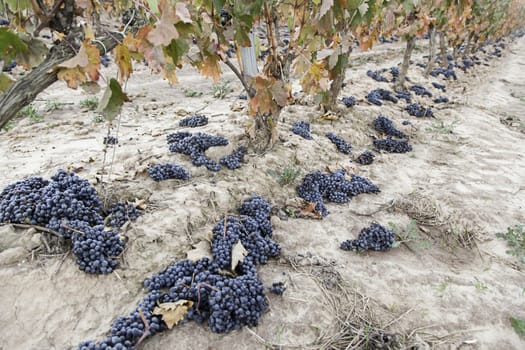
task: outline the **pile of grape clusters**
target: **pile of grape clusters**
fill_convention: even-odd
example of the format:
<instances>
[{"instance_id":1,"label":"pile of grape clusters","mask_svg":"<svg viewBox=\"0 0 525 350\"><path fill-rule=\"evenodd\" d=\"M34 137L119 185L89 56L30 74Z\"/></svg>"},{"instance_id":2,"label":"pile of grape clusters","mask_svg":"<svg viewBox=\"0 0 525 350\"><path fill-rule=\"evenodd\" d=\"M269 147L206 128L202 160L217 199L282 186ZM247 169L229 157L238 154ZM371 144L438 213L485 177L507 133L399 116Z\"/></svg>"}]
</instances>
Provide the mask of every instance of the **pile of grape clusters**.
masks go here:
<instances>
[{"instance_id":1,"label":"pile of grape clusters","mask_svg":"<svg viewBox=\"0 0 525 350\"><path fill-rule=\"evenodd\" d=\"M382 73L378 71L376 71L368 70L366 74L367 74L367 76L375 80L375 81L382 82L388 82L388 80L380 74Z\"/></svg>"},{"instance_id":2,"label":"pile of grape clusters","mask_svg":"<svg viewBox=\"0 0 525 350\"><path fill-rule=\"evenodd\" d=\"M390 72L392 76L392 82L396 82L399 76L399 68L395 66L394 66L390 68Z\"/></svg>"},{"instance_id":3,"label":"pile of grape clusters","mask_svg":"<svg viewBox=\"0 0 525 350\"><path fill-rule=\"evenodd\" d=\"M163 164L152 165L148 165L147 171L149 176L155 181L159 182L164 180L171 179L187 180L190 178L190 174L188 170L182 166L178 164L174 163L161 163Z\"/></svg>"},{"instance_id":4,"label":"pile of grape clusters","mask_svg":"<svg viewBox=\"0 0 525 350\"><path fill-rule=\"evenodd\" d=\"M184 127L193 127L191 128L207 125L208 123L208 118L204 115L196 114L190 116L183 119L179 122L179 126Z\"/></svg>"},{"instance_id":5,"label":"pile of grape clusters","mask_svg":"<svg viewBox=\"0 0 525 350\"><path fill-rule=\"evenodd\" d=\"M446 92L446 86L444 84L440 84L436 82L432 82L432 84L435 88L440 90L444 92Z\"/></svg>"},{"instance_id":6,"label":"pile of grape clusters","mask_svg":"<svg viewBox=\"0 0 525 350\"><path fill-rule=\"evenodd\" d=\"M390 153L404 153L412 151L412 146L405 140L399 140L393 139L389 136L384 139L377 139L373 140L373 144L377 151L383 150Z\"/></svg>"},{"instance_id":7,"label":"pile of grape clusters","mask_svg":"<svg viewBox=\"0 0 525 350\"><path fill-rule=\"evenodd\" d=\"M170 152L181 153L190 156L194 165L197 166L205 166L208 170L215 171L219 171L221 168L219 164L206 156L205 151L211 147L222 146L228 145L228 140L223 137L197 132L198 133L193 133L181 131L176 133L169 134L167 137Z\"/></svg>"},{"instance_id":8,"label":"pile of grape clusters","mask_svg":"<svg viewBox=\"0 0 525 350\"><path fill-rule=\"evenodd\" d=\"M410 92L400 91L396 91L396 97L399 99L404 99L407 103L411 103L411 97L412 99Z\"/></svg>"},{"instance_id":9,"label":"pile of grape clusters","mask_svg":"<svg viewBox=\"0 0 525 350\"><path fill-rule=\"evenodd\" d=\"M126 222L131 221L135 221L141 214L142 216L142 211L138 209L134 204L127 202L123 201L119 201L111 205L106 212L106 216L105 221L111 227L121 228Z\"/></svg>"},{"instance_id":10,"label":"pile of grape clusters","mask_svg":"<svg viewBox=\"0 0 525 350\"><path fill-rule=\"evenodd\" d=\"M331 142L335 144L338 150L342 153L346 154L350 154L352 149L352 148L351 144L340 137L331 132L329 132L324 135L331 141Z\"/></svg>"},{"instance_id":11,"label":"pile of grape clusters","mask_svg":"<svg viewBox=\"0 0 525 350\"><path fill-rule=\"evenodd\" d=\"M433 100L435 104L436 103L448 103L449 101L449 99L445 96L441 96Z\"/></svg>"},{"instance_id":12,"label":"pile of grape clusters","mask_svg":"<svg viewBox=\"0 0 525 350\"><path fill-rule=\"evenodd\" d=\"M348 108L355 106L357 102L356 98L352 96L347 96L349 97L343 97L341 101L342 101L344 105Z\"/></svg>"},{"instance_id":13,"label":"pile of grape clusters","mask_svg":"<svg viewBox=\"0 0 525 350\"><path fill-rule=\"evenodd\" d=\"M357 239L353 240L347 240L341 243L340 248L344 250L352 250L363 251L367 250L384 251L391 249L394 242L394 232L374 222L372 225L361 230Z\"/></svg>"},{"instance_id":14,"label":"pile of grape clusters","mask_svg":"<svg viewBox=\"0 0 525 350\"><path fill-rule=\"evenodd\" d=\"M369 165L373 163L375 157L373 153L369 151L363 151L356 159L356 161L362 165Z\"/></svg>"},{"instance_id":15,"label":"pile of grape clusters","mask_svg":"<svg viewBox=\"0 0 525 350\"><path fill-rule=\"evenodd\" d=\"M268 308L264 286L257 274L256 265L266 262L267 257L279 255L280 249L279 245L271 240L272 231L269 217L271 206L261 197L253 196L241 204L238 210L240 216L229 216L217 223L213 230L213 239L212 243L213 261L208 258L203 258L197 261L183 260L176 262L145 280L144 285L149 291L135 309L126 317L119 317L113 323L108 337L99 342L85 341L79 344L78 350L93 350L114 349L133 350L146 331L145 322L149 325L148 337L168 329L161 316L153 314L156 305L184 300L194 302L189 307L182 322L193 321L200 323L206 322L212 331L218 333L227 333L245 326L256 326L260 317ZM239 240L249 253L238 264L235 275L221 273L222 269L231 269L232 247L229 242L237 243ZM227 245L230 249L217 249L216 245ZM273 250L266 249L271 245Z\"/></svg>"},{"instance_id":16,"label":"pile of grape clusters","mask_svg":"<svg viewBox=\"0 0 525 350\"><path fill-rule=\"evenodd\" d=\"M374 128L379 132L392 136L400 138L407 138L407 135L401 131L396 128L391 120L385 116L380 115L374 120L373 124Z\"/></svg>"},{"instance_id":17,"label":"pile of grape clusters","mask_svg":"<svg viewBox=\"0 0 525 350\"><path fill-rule=\"evenodd\" d=\"M432 93L426 89L426 88L421 85L414 85L409 89L412 91L417 95L420 96L425 96L432 97Z\"/></svg>"},{"instance_id":18,"label":"pile of grape clusters","mask_svg":"<svg viewBox=\"0 0 525 350\"><path fill-rule=\"evenodd\" d=\"M298 135L305 139L311 140L312 138L310 134L310 124L309 122L301 121L297 121L292 124L291 132Z\"/></svg>"},{"instance_id":19,"label":"pile of grape clusters","mask_svg":"<svg viewBox=\"0 0 525 350\"><path fill-rule=\"evenodd\" d=\"M368 101L376 105L381 106L382 104L382 100L389 101L396 103L398 102L398 97L397 99L394 95L393 96L391 91L383 89L377 89L370 91L370 92L366 97Z\"/></svg>"},{"instance_id":20,"label":"pile of grape clusters","mask_svg":"<svg viewBox=\"0 0 525 350\"><path fill-rule=\"evenodd\" d=\"M419 118L422 117L434 117L433 112L431 108L426 108L416 103L408 105L405 109L411 115Z\"/></svg>"},{"instance_id":21,"label":"pile of grape clusters","mask_svg":"<svg viewBox=\"0 0 525 350\"><path fill-rule=\"evenodd\" d=\"M379 188L369 180L352 173L350 182L345 177L346 172L343 168L332 173L325 173L316 171L305 176L302 183L296 187L298 196L308 202L316 203L315 210L319 212L323 216L327 216L329 213L324 204L324 198L331 202L340 203L346 203L350 201L352 197L356 196L363 193L376 193L380 192Z\"/></svg>"},{"instance_id":22,"label":"pile of grape clusters","mask_svg":"<svg viewBox=\"0 0 525 350\"><path fill-rule=\"evenodd\" d=\"M442 75L447 79L454 78L452 79L457 80L457 76L452 67L447 68L447 69L440 67L435 69L429 74L434 77L439 77L437 76Z\"/></svg>"},{"instance_id":23,"label":"pile of grape clusters","mask_svg":"<svg viewBox=\"0 0 525 350\"><path fill-rule=\"evenodd\" d=\"M74 253L80 269L90 273L111 273L117 264L115 259L122 251L125 243L119 237L117 231L105 231L101 204L95 189L85 180L72 173L61 169L49 180L45 180L40 177L34 177L14 183L6 187L0 194L0 222L28 224L46 227L60 234L67 239L71 239Z\"/></svg>"},{"instance_id":24,"label":"pile of grape clusters","mask_svg":"<svg viewBox=\"0 0 525 350\"><path fill-rule=\"evenodd\" d=\"M245 146L240 146L232 152L232 154L222 157L219 162L223 165L227 167L229 169L235 169L240 168L247 150Z\"/></svg>"}]
</instances>

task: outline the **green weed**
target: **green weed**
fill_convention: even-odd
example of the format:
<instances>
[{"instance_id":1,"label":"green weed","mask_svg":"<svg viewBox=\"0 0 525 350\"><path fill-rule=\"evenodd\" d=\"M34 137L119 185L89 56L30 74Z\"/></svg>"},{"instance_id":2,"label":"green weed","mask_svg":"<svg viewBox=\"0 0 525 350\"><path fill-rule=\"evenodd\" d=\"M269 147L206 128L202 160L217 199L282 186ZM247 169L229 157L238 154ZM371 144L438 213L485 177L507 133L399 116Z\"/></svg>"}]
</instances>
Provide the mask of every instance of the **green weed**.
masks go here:
<instances>
[{"instance_id":1,"label":"green weed","mask_svg":"<svg viewBox=\"0 0 525 350\"><path fill-rule=\"evenodd\" d=\"M286 166L286 167L279 169L274 170L270 169L267 170L267 173L271 176L282 186L284 186L290 184L295 181L295 179L299 176L301 172L300 169L292 167L293 166Z\"/></svg>"},{"instance_id":2,"label":"green weed","mask_svg":"<svg viewBox=\"0 0 525 350\"><path fill-rule=\"evenodd\" d=\"M496 236L503 239L507 241L508 246L510 247L506 252L511 255L515 256L521 261L519 262L525 263L525 225L519 224L512 227L509 227L505 233L497 233Z\"/></svg>"},{"instance_id":3,"label":"green weed","mask_svg":"<svg viewBox=\"0 0 525 350\"><path fill-rule=\"evenodd\" d=\"M217 98L222 99L228 94L234 90L229 86L229 83L230 82L227 81L216 84L213 85L212 90L213 97Z\"/></svg>"},{"instance_id":4,"label":"green weed","mask_svg":"<svg viewBox=\"0 0 525 350\"><path fill-rule=\"evenodd\" d=\"M86 108L89 110L93 110L97 109L99 102L98 98L94 96L90 97L88 97L80 101L80 105L82 108Z\"/></svg>"},{"instance_id":5,"label":"green weed","mask_svg":"<svg viewBox=\"0 0 525 350\"><path fill-rule=\"evenodd\" d=\"M46 104L46 111L50 112L48 111L60 110L64 108L65 104L57 101L47 101Z\"/></svg>"},{"instance_id":6,"label":"green weed","mask_svg":"<svg viewBox=\"0 0 525 350\"><path fill-rule=\"evenodd\" d=\"M525 337L525 320L518 319L511 317L510 320L513 328L520 336Z\"/></svg>"},{"instance_id":7,"label":"green weed","mask_svg":"<svg viewBox=\"0 0 525 350\"><path fill-rule=\"evenodd\" d=\"M44 120L43 116L39 114L35 107L31 104L30 104L21 109L18 115L23 118L29 118L31 124L41 122Z\"/></svg>"}]
</instances>

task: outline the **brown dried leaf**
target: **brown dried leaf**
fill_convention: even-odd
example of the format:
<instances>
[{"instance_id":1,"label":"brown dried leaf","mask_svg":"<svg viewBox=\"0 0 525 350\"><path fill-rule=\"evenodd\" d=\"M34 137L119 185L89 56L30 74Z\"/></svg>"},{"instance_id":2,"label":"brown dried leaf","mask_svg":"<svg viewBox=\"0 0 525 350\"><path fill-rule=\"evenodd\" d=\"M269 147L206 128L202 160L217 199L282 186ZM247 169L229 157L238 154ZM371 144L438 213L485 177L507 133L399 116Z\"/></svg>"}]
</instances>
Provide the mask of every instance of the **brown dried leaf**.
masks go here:
<instances>
[{"instance_id":1,"label":"brown dried leaf","mask_svg":"<svg viewBox=\"0 0 525 350\"><path fill-rule=\"evenodd\" d=\"M319 18L323 17L333 6L334 5L334 1L332 0L323 0L321 6L319 14Z\"/></svg>"},{"instance_id":2,"label":"brown dried leaf","mask_svg":"<svg viewBox=\"0 0 525 350\"><path fill-rule=\"evenodd\" d=\"M234 271L238 264L243 261L246 256L248 255L248 251L245 249L240 240L238 240L236 244L232 247L231 262L231 270Z\"/></svg>"},{"instance_id":3,"label":"brown dried leaf","mask_svg":"<svg viewBox=\"0 0 525 350\"><path fill-rule=\"evenodd\" d=\"M216 84L219 80L222 72L218 62L219 56L207 56L203 61L199 63L197 67L203 76L212 78Z\"/></svg>"},{"instance_id":4,"label":"brown dried leaf","mask_svg":"<svg viewBox=\"0 0 525 350\"><path fill-rule=\"evenodd\" d=\"M188 309L193 306L193 301L181 299L175 302L159 304L153 311L153 315L160 315L162 319L167 325L168 329L172 329L174 325L177 325L180 321L184 319L184 316L188 313Z\"/></svg>"},{"instance_id":5,"label":"brown dried leaf","mask_svg":"<svg viewBox=\"0 0 525 350\"><path fill-rule=\"evenodd\" d=\"M203 240L196 244L193 249L187 252L187 259L192 261L195 262L203 258L209 258L211 261L213 258L211 251L211 246L209 241Z\"/></svg>"},{"instance_id":6,"label":"brown dried leaf","mask_svg":"<svg viewBox=\"0 0 525 350\"><path fill-rule=\"evenodd\" d=\"M86 82L87 80L85 72L82 68L77 67L75 68L64 68L60 69L57 75L58 79L66 82L69 88L77 89L79 85Z\"/></svg>"},{"instance_id":7,"label":"brown dried leaf","mask_svg":"<svg viewBox=\"0 0 525 350\"><path fill-rule=\"evenodd\" d=\"M115 52L115 60L119 68L119 82L123 83L122 82L128 79L131 74L133 70L132 65L130 51L126 46L122 45L117 45Z\"/></svg>"}]
</instances>

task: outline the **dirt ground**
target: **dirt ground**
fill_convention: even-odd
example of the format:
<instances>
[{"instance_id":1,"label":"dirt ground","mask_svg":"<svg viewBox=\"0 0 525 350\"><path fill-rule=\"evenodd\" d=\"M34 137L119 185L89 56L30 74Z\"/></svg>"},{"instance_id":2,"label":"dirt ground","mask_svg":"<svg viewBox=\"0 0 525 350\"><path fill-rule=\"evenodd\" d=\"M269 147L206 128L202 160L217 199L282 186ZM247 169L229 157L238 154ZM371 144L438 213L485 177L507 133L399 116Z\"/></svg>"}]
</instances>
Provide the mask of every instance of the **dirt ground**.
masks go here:
<instances>
[{"instance_id":1,"label":"dirt ground","mask_svg":"<svg viewBox=\"0 0 525 350\"><path fill-rule=\"evenodd\" d=\"M434 105L436 118L414 118L403 111L404 103L375 106L362 101L337 120L322 120L316 106L292 105L283 111L278 128L281 141L264 155L249 153L244 166L237 170L214 173L192 166L186 156L168 153L165 134L179 130L178 121L189 113L199 112L210 117L210 123L198 130L227 137L231 145L209 150L208 155L217 160L245 141L244 128L249 120L243 100L238 99L242 87L227 70L221 83L233 89L222 100L213 96L214 86L191 69L180 70L180 85L170 86L140 64L125 88L132 99L110 133L118 136L119 144L104 155L103 137L107 134L107 123L96 121L95 113L79 106L88 95L57 83L40 95L34 106L45 118L35 124L28 118L17 120L9 131L0 131L0 188L28 176L50 177L59 168L72 169L95 184L104 198L145 199L148 211L123 232L128 241L118 272L105 276L91 276L79 270L67 248L45 235L4 225L0 229L0 349L69 349L86 339L102 339L116 316L127 315L144 295L143 279L182 258L192 245L206 238L216 222L251 193L262 195L276 207L272 220L275 240L282 245L282 257L258 268L265 285L284 280L288 288L282 297L268 293L269 308L257 327L222 335L212 333L207 326L188 322L144 342L140 349L320 349L377 348L377 344L416 349L525 349L525 341L511 328L510 317L525 319L525 273L518 261L506 253L506 243L494 235L515 224L525 222L525 66L525 37L507 46L502 56L465 74L458 70L459 81L445 81L447 92L443 94L431 87L431 81L444 82L439 78L424 79L418 66L412 65L408 76L438 95L448 95L452 103ZM295 196L295 186L309 171L342 167L372 180L382 191L377 195L360 195L347 204L327 204L330 214L323 220L292 218L282 214ZM379 114L387 115L409 136L415 150L405 154L377 154L374 164L363 167L337 151L324 134L331 130L352 142L355 155L371 147L371 121ZM366 77L366 69L386 68L401 62L401 45L382 45L356 57L342 94L363 98L370 89L389 86ZM339 243L357 236L360 229L374 221L393 226L406 242L390 252L357 253L339 250ZM147 163L178 162L191 170L192 178L187 182L172 180L156 183L145 174ZM266 172L290 165L300 170L302 175L289 185L281 186ZM304 140L288 131L295 120L311 120L313 140ZM203 95L186 98L184 88ZM103 72L108 78L115 75L114 65ZM429 98L417 98L426 106L434 104ZM421 49L413 60L423 63ZM401 120L411 120L412 126L401 126ZM57 110L45 111L57 103L62 103Z\"/></svg>"}]
</instances>

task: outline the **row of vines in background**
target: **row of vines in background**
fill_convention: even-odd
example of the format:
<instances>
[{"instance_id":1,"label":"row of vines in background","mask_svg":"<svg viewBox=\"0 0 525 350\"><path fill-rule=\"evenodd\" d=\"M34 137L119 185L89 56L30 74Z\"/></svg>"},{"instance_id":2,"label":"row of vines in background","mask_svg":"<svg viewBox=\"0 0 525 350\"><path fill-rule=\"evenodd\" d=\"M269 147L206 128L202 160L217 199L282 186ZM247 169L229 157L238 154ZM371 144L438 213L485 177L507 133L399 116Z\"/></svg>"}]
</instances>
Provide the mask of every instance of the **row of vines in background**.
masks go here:
<instances>
[{"instance_id":1,"label":"row of vines in background","mask_svg":"<svg viewBox=\"0 0 525 350\"><path fill-rule=\"evenodd\" d=\"M290 78L298 79L304 92L313 96L326 112L334 111L353 49L367 50L381 37L400 36L406 43L406 50L395 89L404 90L405 78L416 39L428 34L431 39L427 75L436 62L437 32L442 56L446 56L448 48L452 48L454 55L471 53L486 42L504 36L525 23L525 0L482 1L464 0L392 0L283 0L262 1L190 0L186 1L152 0L115 1L69 0L1 0L0 5L0 58L5 66L15 62L31 72L15 82L5 72L0 74L0 128L13 118L20 109L32 101L39 93L58 80L64 80L70 88L86 87L91 91L99 90L101 58L111 50L118 69L117 79L109 79L99 110L110 120L120 113L120 108L127 97L120 86L132 75L135 62L146 62L153 73L158 73L171 84L177 83L177 69L188 64L195 67L204 76L218 81L225 65L235 73L247 91L252 121L247 129L256 146L265 149L275 141L275 127L281 109L292 102ZM268 49L257 75L250 76L244 73L238 48L253 45L249 33L256 27L261 29ZM446 68L448 61L442 58L441 63Z\"/></svg>"}]
</instances>

